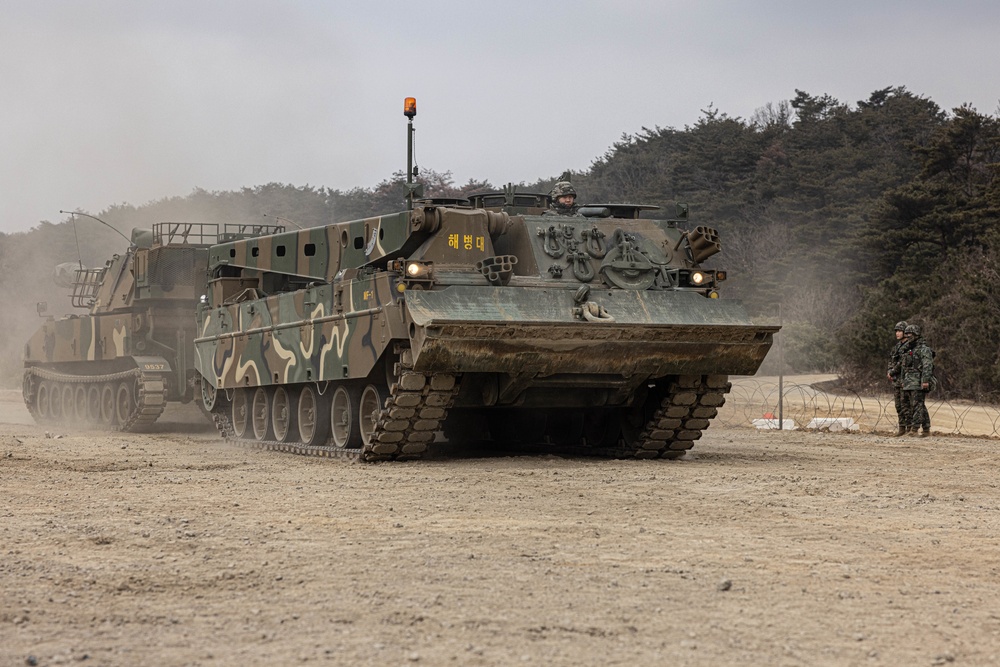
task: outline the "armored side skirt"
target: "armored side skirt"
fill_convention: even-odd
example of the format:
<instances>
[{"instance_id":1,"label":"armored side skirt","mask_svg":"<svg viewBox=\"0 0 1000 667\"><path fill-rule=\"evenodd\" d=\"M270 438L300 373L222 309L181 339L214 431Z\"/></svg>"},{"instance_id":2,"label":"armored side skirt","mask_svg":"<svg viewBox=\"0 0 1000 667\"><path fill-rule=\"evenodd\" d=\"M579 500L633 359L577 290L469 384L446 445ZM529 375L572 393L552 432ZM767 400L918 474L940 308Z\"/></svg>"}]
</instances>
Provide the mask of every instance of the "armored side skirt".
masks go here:
<instances>
[{"instance_id":1,"label":"armored side skirt","mask_svg":"<svg viewBox=\"0 0 1000 667\"><path fill-rule=\"evenodd\" d=\"M526 368L540 375L567 373L659 377L671 374L754 374L763 360L779 327L753 325L739 302L710 299L692 292L670 291L592 290L584 302L576 303L574 290L504 287L495 288L454 286L440 291L407 291L406 306L413 324L410 333L416 371L521 373Z\"/></svg>"}]
</instances>

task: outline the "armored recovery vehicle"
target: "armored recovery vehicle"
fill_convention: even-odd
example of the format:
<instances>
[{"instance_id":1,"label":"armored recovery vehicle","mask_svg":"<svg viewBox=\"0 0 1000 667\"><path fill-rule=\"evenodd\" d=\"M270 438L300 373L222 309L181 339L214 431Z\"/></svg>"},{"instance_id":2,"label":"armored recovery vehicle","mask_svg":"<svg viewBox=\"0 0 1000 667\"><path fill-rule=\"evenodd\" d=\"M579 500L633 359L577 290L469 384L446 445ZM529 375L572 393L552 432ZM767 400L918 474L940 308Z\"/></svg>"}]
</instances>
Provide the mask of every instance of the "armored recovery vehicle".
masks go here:
<instances>
[{"instance_id":1,"label":"armored recovery vehicle","mask_svg":"<svg viewBox=\"0 0 1000 667\"><path fill-rule=\"evenodd\" d=\"M39 424L70 422L77 426L126 431L140 430L156 421L168 401L190 402L194 390L193 353L196 305L206 290L208 249L218 242L284 231L282 226L191 223L158 223L151 230L133 229L130 248L123 254L115 254L102 268L76 270L72 282L71 305L89 312L57 319L49 317L26 344L24 357L23 396L29 412Z\"/></svg>"},{"instance_id":2,"label":"armored recovery vehicle","mask_svg":"<svg viewBox=\"0 0 1000 667\"><path fill-rule=\"evenodd\" d=\"M620 457L678 457L691 447L724 402L730 374L754 374L770 347L776 327L753 324L739 303L718 298L725 272L700 266L721 247L716 232L704 226L687 230L687 207L665 220L638 217L651 207L620 205L582 207L575 215L548 215L549 195L519 193L512 186L503 192L476 196L470 201L417 200L407 212L222 244L210 248L210 296L199 309L194 361L205 389L201 394L227 437L256 446L303 453L375 460L418 458L434 450L434 442L491 439L500 445Z\"/></svg>"}]
</instances>

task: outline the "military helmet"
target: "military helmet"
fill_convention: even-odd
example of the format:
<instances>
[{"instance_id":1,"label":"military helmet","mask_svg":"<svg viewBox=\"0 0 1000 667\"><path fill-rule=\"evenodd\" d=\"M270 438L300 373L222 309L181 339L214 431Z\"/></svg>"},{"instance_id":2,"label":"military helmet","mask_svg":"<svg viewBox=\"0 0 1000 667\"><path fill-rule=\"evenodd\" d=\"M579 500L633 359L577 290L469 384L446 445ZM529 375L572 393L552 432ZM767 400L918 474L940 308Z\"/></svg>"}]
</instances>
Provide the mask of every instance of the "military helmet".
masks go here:
<instances>
[{"instance_id":1,"label":"military helmet","mask_svg":"<svg viewBox=\"0 0 1000 667\"><path fill-rule=\"evenodd\" d=\"M905 327L904 334L908 335L912 334L918 338L921 334L921 330L919 326L915 324L910 324Z\"/></svg>"},{"instance_id":2,"label":"military helmet","mask_svg":"<svg viewBox=\"0 0 1000 667\"><path fill-rule=\"evenodd\" d=\"M577 197L577 192L570 181L559 181L554 186L550 193L550 197L554 200L561 196L570 195Z\"/></svg>"},{"instance_id":3,"label":"military helmet","mask_svg":"<svg viewBox=\"0 0 1000 667\"><path fill-rule=\"evenodd\" d=\"M894 331L900 331L905 332L905 331L907 327L908 326L906 321L900 321L895 324Z\"/></svg>"}]
</instances>

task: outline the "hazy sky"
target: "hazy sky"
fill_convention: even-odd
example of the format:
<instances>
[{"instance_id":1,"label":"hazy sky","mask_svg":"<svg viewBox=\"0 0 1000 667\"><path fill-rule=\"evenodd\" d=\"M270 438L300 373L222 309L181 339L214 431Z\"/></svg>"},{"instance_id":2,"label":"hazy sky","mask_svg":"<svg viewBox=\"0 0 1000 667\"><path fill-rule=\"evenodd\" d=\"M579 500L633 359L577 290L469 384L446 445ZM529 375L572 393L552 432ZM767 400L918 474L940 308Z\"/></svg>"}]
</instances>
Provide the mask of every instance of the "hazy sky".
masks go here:
<instances>
[{"instance_id":1,"label":"hazy sky","mask_svg":"<svg viewBox=\"0 0 1000 667\"><path fill-rule=\"evenodd\" d=\"M452 172L457 182L486 178L496 185L558 175L564 169L585 170L623 134L654 126L684 128L710 106L745 119L764 104L793 98L795 88L853 104L881 88L901 85L949 109L968 102L983 113L996 114L1000 103L997 44L1000 33L1000 3L995 0L921 0L812 2L807 0L635 0L556 2L289 0L0 0L0 232L25 230L42 220L61 221L60 208L97 212L113 203L141 204L194 189L227 190L273 182L347 189L372 186L406 166L406 134L403 97L417 97L417 162L421 167Z\"/></svg>"}]
</instances>

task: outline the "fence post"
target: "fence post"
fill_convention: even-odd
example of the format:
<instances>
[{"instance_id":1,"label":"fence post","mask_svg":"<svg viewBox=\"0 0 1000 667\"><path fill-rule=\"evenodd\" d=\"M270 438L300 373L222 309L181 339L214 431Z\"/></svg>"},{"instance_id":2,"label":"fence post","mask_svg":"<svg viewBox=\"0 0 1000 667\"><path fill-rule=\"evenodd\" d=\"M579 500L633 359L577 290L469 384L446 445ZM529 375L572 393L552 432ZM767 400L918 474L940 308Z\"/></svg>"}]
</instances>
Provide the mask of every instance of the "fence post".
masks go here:
<instances>
[{"instance_id":1,"label":"fence post","mask_svg":"<svg viewBox=\"0 0 1000 667\"><path fill-rule=\"evenodd\" d=\"M779 390L778 405L778 430L783 430L783 348L781 330L776 333L778 339L777 344L778 349L779 365L778 392ZM781 304L779 301L778 306L778 312L779 328L782 324Z\"/></svg>"}]
</instances>

